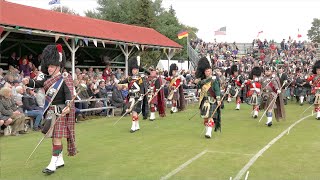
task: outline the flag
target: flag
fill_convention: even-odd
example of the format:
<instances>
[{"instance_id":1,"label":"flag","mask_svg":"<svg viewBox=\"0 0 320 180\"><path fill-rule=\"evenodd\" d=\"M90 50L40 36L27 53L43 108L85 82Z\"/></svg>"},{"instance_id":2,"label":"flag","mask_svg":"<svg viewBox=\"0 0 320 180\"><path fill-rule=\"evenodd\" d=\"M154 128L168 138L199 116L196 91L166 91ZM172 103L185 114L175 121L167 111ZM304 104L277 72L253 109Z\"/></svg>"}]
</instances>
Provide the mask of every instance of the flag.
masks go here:
<instances>
[{"instance_id":1,"label":"flag","mask_svg":"<svg viewBox=\"0 0 320 180\"><path fill-rule=\"evenodd\" d=\"M297 37L299 38L303 37L302 36L299 31L299 30L298 28L298 33Z\"/></svg>"},{"instance_id":2,"label":"flag","mask_svg":"<svg viewBox=\"0 0 320 180\"><path fill-rule=\"evenodd\" d=\"M258 38L260 34L264 32L263 31L259 31L257 36Z\"/></svg>"},{"instance_id":3,"label":"flag","mask_svg":"<svg viewBox=\"0 0 320 180\"><path fill-rule=\"evenodd\" d=\"M216 30L214 35L216 36L217 35L226 35L226 26L219 28L217 31Z\"/></svg>"},{"instance_id":4,"label":"flag","mask_svg":"<svg viewBox=\"0 0 320 180\"><path fill-rule=\"evenodd\" d=\"M50 2L49 0L49 5L60 4L60 0L51 0Z\"/></svg>"},{"instance_id":5,"label":"flag","mask_svg":"<svg viewBox=\"0 0 320 180\"><path fill-rule=\"evenodd\" d=\"M185 37L188 37L188 32L184 30L182 32L181 30L178 34L178 39L181 39Z\"/></svg>"}]
</instances>

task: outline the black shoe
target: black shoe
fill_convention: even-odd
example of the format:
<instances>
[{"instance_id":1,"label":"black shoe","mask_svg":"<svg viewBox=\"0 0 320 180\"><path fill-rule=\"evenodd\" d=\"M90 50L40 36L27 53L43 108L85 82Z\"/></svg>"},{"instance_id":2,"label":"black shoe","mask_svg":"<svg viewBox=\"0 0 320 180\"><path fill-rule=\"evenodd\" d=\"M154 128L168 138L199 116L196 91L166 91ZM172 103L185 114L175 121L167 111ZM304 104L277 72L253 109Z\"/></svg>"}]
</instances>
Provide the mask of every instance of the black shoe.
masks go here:
<instances>
[{"instance_id":1,"label":"black shoe","mask_svg":"<svg viewBox=\"0 0 320 180\"><path fill-rule=\"evenodd\" d=\"M130 133L134 133L135 131L134 130L130 130Z\"/></svg>"},{"instance_id":2,"label":"black shoe","mask_svg":"<svg viewBox=\"0 0 320 180\"><path fill-rule=\"evenodd\" d=\"M57 166L56 165L56 169L58 169L64 167L64 163L63 165Z\"/></svg>"},{"instance_id":3,"label":"black shoe","mask_svg":"<svg viewBox=\"0 0 320 180\"><path fill-rule=\"evenodd\" d=\"M148 117L146 116L144 116L143 119L144 120L148 119Z\"/></svg>"},{"instance_id":4,"label":"black shoe","mask_svg":"<svg viewBox=\"0 0 320 180\"><path fill-rule=\"evenodd\" d=\"M47 168L46 167L43 171L42 169L42 172L48 175L50 175L54 173L56 171L53 171Z\"/></svg>"},{"instance_id":5,"label":"black shoe","mask_svg":"<svg viewBox=\"0 0 320 180\"><path fill-rule=\"evenodd\" d=\"M1 130L3 130L7 128L7 126L6 125L2 125L1 128Z\"/></svg>"},{"instance_id":6,"label":"black shoe","mask_svg":"<svg viewBox=\"0 0 320 180\"><path fill-rule=\"evenodd\" d=\"M320 117L318 117L315 119L320 120Z\"/></svg>"},{"instance_id":7,"label":"black shoe","mask_svg":"<svg viewBox=\"0 0 320 180\"><path fill-rule=\"evenodd\" d=\"M210 139L211 137L209 135L205 135L205 138Z\"/></svg>"},{"instance_id":8,"label":"black shoe","mask_svg":"<svg viewBox=\"0 0 320 180\"><path fill-rule=\"evenodd\" d=\"M268 122L270 123L266 124L269 128L270 127L272 126L272 122Z\"/></svg>"},{"instance_id":9,"label":"black shoe","mask_svg":"<svg viewBox=\"0 0 320 180\"><path fill-rule=\"evenodd\" d=\"M172 115L174 113L171 109L170 112Z\"/></svg>"},{"instance_id":10,"label":"black shoe","mask_svg":"<svg viewBox=\"0 0 320 180\"><path fill-rule=\"evenodd\" d=\"M255 119L259 116L256 115L254 115L253 118Z\"/></svg>"},{"instance_id":11,"label":"black shoe","mask_svg":"<svg viewBox=\"0 0 320 180\"><path fill-rule=\"evenodd\" d=\"M19 131L19 134L28 134L28 132L21 130L23 131Z\"/></svg>"}]
</instances>

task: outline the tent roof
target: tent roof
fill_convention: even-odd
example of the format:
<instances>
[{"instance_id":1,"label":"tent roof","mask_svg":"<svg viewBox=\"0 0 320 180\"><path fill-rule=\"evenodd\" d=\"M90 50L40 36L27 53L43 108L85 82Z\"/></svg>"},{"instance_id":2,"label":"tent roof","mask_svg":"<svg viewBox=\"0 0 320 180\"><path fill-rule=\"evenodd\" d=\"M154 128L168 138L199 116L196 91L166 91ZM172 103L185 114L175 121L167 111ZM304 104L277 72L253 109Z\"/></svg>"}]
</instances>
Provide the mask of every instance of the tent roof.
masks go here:
<instances>
[{"instance_id":1,"label":"tent roof","mask_svg":"<svg viewBox=\"0 0 320 180\"><path fill-rule=\"evenodd\" d=\"M33 7L18 4L0 0L0 25L5 26L9 26L44 31L51 33L60 33L65 35L78 36L84 38L101 40L122 42L125 43L131 43L141 45L146 45L157 46L163 48L181 48L183 47L155 30L151 28L142 27L124 24L101 20L85 17L67 14Z\"/></svg>"}]
</instances>

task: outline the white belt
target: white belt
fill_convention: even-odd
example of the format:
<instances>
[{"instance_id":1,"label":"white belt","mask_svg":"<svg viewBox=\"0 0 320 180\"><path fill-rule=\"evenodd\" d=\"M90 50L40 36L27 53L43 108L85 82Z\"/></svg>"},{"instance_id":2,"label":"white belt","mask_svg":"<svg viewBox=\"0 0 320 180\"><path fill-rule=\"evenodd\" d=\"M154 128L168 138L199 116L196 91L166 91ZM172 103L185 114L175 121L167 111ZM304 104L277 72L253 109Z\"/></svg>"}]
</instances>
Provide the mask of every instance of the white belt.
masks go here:
<instances>
[{"instance_id":1,"label":"white belt","mask_svg":"<svg viewBox=\"0 0 320 180\"><path fill-rule=\"evenodd\" d=\"M260 93L261 90L258 88L250 88L250 90L255 91L258 93Z\"/></svg>"}]
</instances>

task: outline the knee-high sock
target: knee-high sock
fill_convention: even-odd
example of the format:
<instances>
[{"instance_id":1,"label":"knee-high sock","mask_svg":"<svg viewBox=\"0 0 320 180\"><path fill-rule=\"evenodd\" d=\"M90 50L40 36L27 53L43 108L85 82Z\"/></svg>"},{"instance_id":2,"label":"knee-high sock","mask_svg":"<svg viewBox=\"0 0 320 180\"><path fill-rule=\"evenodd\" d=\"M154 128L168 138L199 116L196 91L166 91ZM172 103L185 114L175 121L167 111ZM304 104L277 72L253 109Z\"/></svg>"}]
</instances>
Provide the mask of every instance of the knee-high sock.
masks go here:
<instances>
[{"instance_id":1,"label":"knee-high sock","mask_svg":"<svg viewBox=\"0 0 320 180\"><path fill-rule=\"evenodd\" d=\"M62 152L63 146L61 145L53 145L52 152L52 156L60 156L58 155Z\"/></svg>"},{"instance_id":2,"label":"knee-high sock","mask_svg":"<svg viewBox=\"0 0 320 180\"><path fill-rule=\"evenodd\" d=\"M304 96L300 96L300 103L303 104L304 100Z\"/></svg>"},{"instance_id":3,"label":"knee-high sock","mask_svg":"<svg viewBox=\"0 0 320 180\"><path fill-rule=\"evenodd\" d=\"M316 115L317 118L320 117L320 107L316 107L314 108Z\"/></svg>"},{"instance_id":4,"label":"knee-high sock","mask_svg":"<svg viewBox=\"0 0 320 180\"><path fill-rule=\"evenodd\" d=\"M209 122L209 119L204 119L204 125L207 127L213 127L214 125L214 121L213 120Z\"/></svg>"},{"instance_id":5,"label":"knee-high sock","mask_svg":"<svg viewBox=\"0 0 320 180\"><path fill-rule=\"evenodd\" d=\"M272 112L267 112L267 116L266 114L267 118L267 124L271 122L272 122Z\"/></svg>"},{"instance_id":6,"label":"knee-high sock","mask_svg":"<svg viewBox=\"0 0 320 180\"><path fill-rule=\"evenodd\" d=\"M150 112L155 112L155 107L153 106L150 107Z\"/></svg>"}]
</instances>

